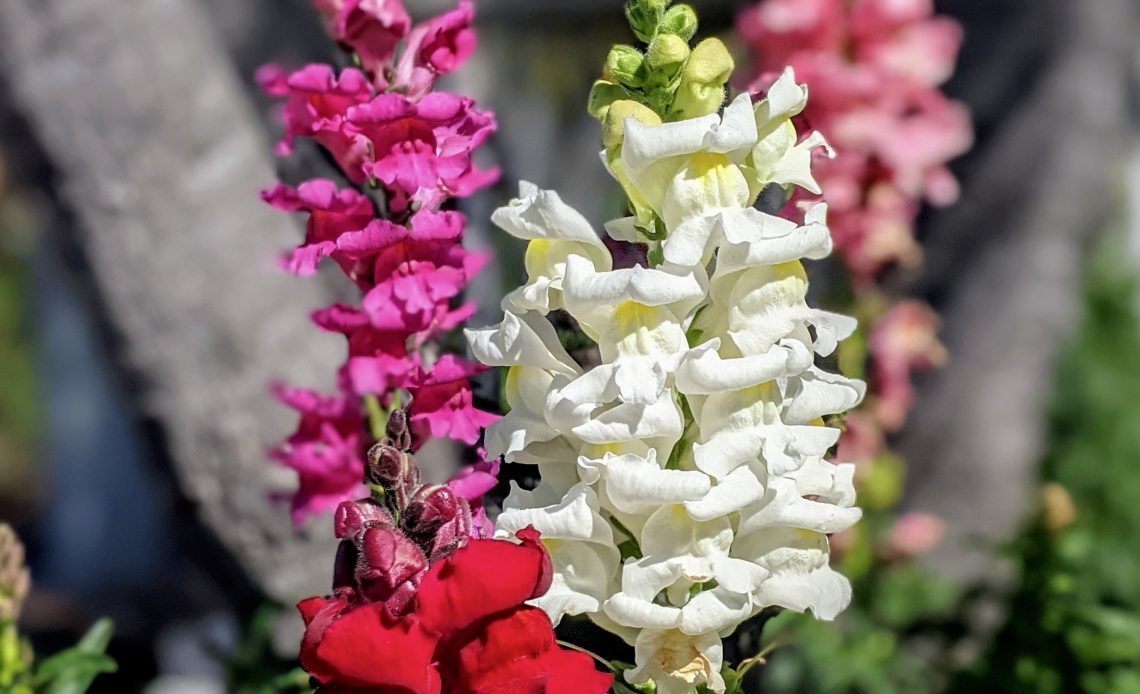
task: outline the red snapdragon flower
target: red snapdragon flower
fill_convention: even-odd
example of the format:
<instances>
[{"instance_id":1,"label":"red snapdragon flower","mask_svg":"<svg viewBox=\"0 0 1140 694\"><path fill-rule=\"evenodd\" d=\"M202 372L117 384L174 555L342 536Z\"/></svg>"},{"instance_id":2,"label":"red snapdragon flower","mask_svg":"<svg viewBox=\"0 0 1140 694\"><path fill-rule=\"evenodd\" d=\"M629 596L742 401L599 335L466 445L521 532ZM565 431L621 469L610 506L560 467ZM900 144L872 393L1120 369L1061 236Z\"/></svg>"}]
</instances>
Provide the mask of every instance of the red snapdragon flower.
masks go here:
<instances>
[{"instance_id":1,"label":"red snapdragon flower","mask_svg":"<svg viewBox=\"0 0 1140 694\"><path fill-rule=\"evenodd\" d=\"M519 544L490 539L472 540L449 557L435 562L419 582L412 610L398 617L382 602L363 602L350 588L343 588L330 597L311 597L298 605L306 625L301 651L301 664L320 684L321 694L377 693L414 694L601 694L609 689L613 676L598 672L587 655L560 649L546 614L523 603L547 591L552 575L550 558L532 527L518 532Z\"/></svg>"}]
</instances>

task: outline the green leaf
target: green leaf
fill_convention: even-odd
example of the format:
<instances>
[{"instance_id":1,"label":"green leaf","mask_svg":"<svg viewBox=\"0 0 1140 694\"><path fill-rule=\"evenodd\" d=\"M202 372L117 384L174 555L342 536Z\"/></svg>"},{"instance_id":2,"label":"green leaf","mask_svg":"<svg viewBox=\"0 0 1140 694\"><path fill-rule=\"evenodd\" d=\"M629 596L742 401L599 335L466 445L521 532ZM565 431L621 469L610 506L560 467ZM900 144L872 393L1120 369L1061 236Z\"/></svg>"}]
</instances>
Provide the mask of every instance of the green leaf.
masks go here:
<instances>
[{"instance_id":1,"label":"green leaf","mask_svg":"<svg viewBox=\"0 0 1140 694\"><path fill-rule=\"evenodd\" d=\"M84 694L99 674L114 672L117 668L115 661L104 654L113 634L113 626L110 620L102 619L90 628L76 646L53 656L40 663L33 679L36 684L45 685L43 694Z\"/></svg>"}]
</instances>

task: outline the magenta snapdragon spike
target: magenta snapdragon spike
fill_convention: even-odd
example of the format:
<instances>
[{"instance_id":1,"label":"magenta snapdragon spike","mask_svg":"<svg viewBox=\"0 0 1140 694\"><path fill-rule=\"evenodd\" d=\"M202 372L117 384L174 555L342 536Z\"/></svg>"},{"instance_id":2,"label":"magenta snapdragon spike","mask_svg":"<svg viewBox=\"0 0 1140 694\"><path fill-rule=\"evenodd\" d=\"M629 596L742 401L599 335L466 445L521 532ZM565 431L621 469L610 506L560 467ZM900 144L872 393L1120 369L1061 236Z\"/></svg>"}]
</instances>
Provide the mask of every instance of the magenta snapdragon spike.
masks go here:
<instances>
[{"instance_id":1,"label":"magenta snapdragon spike","mask_svg":"<svg viewBox=\"0 0 1140 694\"><path fill-rule=\"evenodd\" d=\"M313 275L326 257L340 268L361 293L359 303L336 303L311 315L318 328L345 336L348 354L337 375L338 394L326 396L305 390L278 387L277 397L302 414L297 431L271 453L275 459L298 472L299 488L291 500L294 522L362 495L366 452L381 436L386 413L406 405L411 449L429 437L450 438L472 446L498 416L475 408L469 379L483 367L442 351L435 341L473 315L474 305L460 302L462 292L488 258L462 248L465 219L461 213L440 208L451 199L466 196L496 181L498 171L477 169L472 154L495 130L495 118L468 98L432 90L435 78L459 68L474 50L473 5L465 0L455 9L414 27L400 0L313 0L329 33L357 65L339 70L316 63L291 72L272 65L261 68L256 78L268 94L281 99L285 132L275 151L282 157L291 154L299 138L314 141L336 162L348 184L317 178L294 187L281 183L261 194L276 209L308 215L304 241L281 258L282 268L299 276ZM481 510L481 497L491 486L491 467L486 464L462 473L455 486L437 494L466 495ZM428 515L439 513L440 501L434 498L408 502ZM482 511L463 528L479 536L487 530ZM377 551L400 551L377 538Z\"/></svg>"}]
</instances>

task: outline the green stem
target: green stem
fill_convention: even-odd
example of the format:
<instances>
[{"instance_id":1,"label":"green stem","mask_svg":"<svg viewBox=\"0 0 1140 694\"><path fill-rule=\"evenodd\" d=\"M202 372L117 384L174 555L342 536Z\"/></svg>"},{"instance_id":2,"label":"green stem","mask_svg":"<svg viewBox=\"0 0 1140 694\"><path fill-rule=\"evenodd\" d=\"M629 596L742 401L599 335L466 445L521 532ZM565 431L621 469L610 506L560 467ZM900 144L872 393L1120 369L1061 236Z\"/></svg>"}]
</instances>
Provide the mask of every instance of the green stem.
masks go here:
<instances>
[{"instance_id":1,"label":"green stem","mask_svg":"<svg viewBox=\"0 0 1140 694\"><path fill-rule=\"evenodd\" d=\"M791 639L783 640L777 636L754 656L742 661L737 668L738 675L742 678L754 665L764 663L766 656L779 647L790 644Z\"/></svg>"},{"instance_id":2,"label":"green stem","mask_svg":"<svg viewBox=\"0 0 1140 694\"><path fill-rule=\"evenodd\" d=\"M613 663L590 651L584 648L562 640L555 641L561 646L580 652L589 656L596 660L613 673L617 674L619 670Z\"/></svg>"},{"instance_id":3,"label":"green stem","mask_svg":"<svg viewBox=\"0 0 1140 694\"><path fill-rule=\"evenodd\" d=\"M378 442L383 440L386 435L386 428L387 418L377 396L373 394L364 395L363 402L363 408L367 416L370 434L374 440Z\"/></svg>"},{"instance_id":4,"label":"green stem","mask_svg":"<svg viewBox=\"0 0 1140 694\"><path fill-rule=\"evenodd\" d=\"M642 554L638 540L636 535L629 530L621 521L611 514L608 514L608 520L612 526L622 533L627 537L629 542L632 542L637 552L637 556L641 558Z\"/></svg>"}]
</instances>

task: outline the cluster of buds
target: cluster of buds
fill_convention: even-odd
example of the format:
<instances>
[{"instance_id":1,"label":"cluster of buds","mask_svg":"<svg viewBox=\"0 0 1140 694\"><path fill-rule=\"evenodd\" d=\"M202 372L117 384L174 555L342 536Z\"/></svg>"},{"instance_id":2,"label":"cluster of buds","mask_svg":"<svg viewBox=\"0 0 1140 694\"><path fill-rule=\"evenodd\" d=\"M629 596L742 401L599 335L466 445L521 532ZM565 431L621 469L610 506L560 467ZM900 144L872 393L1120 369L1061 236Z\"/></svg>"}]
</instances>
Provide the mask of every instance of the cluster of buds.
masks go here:
<instances>
[{"instance_id":1,"label":"cluster of buds","mask_svg":"<svg viewBox=\"0 0 1140 694\"><path fill-rule=\"evenodd\" d=\"M27 596L30 584L30 575L24 562L24 547L10 526L0 523L0 624L18 621L22 606Z\"/></svg>"},{"instance_id":2,"label":"cluster of buds","mask_svg":"<svg viewBox=\"0 0 1140 694\"><path fill-rule=\"evenodd\" d=\"M24 561L24 548L12 528L6 524L0 524L0 690L17 694L30 694L31 690L17 682L30 665L32 656L30 648L17 632L16 623L30 586L30 576Z\"/></svg>"},{"instance_id":3,"label":"cluster of buds","mask_svg":"<svg viewBox=\"0 0 1140 694\"><path fill-rule=\"evenodd\" d=\"M465 544L471 533L471 512L466 500L444 485L420 484L418 471L409 454L411 439L404 410L395 410L389 419L386 439L378 443L369 451L365 479L371 493L369 497L341 503L335 512L334 529L340 543L334 573L334 590L348 590L363 601L384 603L392 615L403 615L410 609L417 585L431 564L446 557Z\"/></svg>"},{"instance_id":4,"label":"cluster of buds","mask_svg":"<svg viewBox=\"0 0 1140 694\"><path fill-rule=\"evenodd\" d=\"M725 87L734 68L734 62L726 46L717 38L706 38L690 49L690 43L697 31L697 16L691 6L685 4L671 5L672 0L639 0L626 5L626 15L635 36L645 44L644 48L623 44L615 45L608 54L602 77L594 83L589 98L588 110L603 126L604 157L607 167L627 191L634 191L620 154L626 119L633 118L642 122L657 122L689 119L715 113L723 103ZM665 235L664 225L656 225L651 205L636 192L630 194L630 205L638 224L648 239L661 240ZM621 247L621 241L610 246Z\"/></svg>"},{"instance_id":5,"label":"cluster of buds","mask_svg":"<svg viewBox=\"0 0 1140 694\"><path fill-rule=\"evenodd\" d=\"M314 0L329 32L340 46L352 54L354 66L339 70L317 63L289 73L277 66L264 66L257 77L268 93L281 99L285 132L276 152L289 155L298 139L312 140L330 155L351 185L318 178L293 186L282 184L263 192L263 199L277 209L308 215L304 242L283 257L281 266L296 275L313 275L324 258L333 261L361 293L359 305L338 304L316 311L311 318L319 329L344 336L348 353L337 374L338 393L328 396L302 389L278 388L278 397L302 415L297 431L273 451L273 457L299 474L299 488L291 501L295 523L360 495L366 451L381 437L385 412L407 405L413 450L426 438L448 438L472 446L483 427L499 418L475 407L469 379L480 367L444 350L439 342L474 312L474 305L460 302L465 288L488 258L462 248L465 216L442 206L493 182L499 172L476 167L473 152L495 131L495 118L468 98L432 89L435 79L458 68L474 51L473 5L465 0L455 9L414 26L400 0Z\"/></svg>"}]
</instances>

